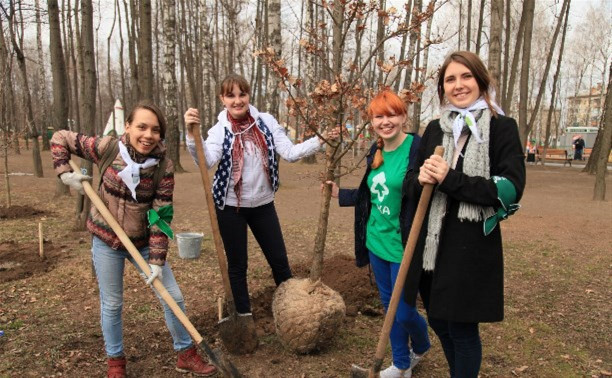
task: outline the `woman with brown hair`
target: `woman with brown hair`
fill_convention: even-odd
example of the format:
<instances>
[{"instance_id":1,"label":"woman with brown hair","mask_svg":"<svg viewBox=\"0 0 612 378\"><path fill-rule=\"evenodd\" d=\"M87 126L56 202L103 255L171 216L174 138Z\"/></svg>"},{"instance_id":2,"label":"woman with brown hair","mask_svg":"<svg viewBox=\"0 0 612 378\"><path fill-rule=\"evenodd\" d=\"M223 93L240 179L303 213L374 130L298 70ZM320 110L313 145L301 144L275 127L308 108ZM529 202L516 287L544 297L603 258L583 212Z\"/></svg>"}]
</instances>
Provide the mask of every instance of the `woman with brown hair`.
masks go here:
<instances>
[{"instance_id":1,"label":"woman with brown hair","mask_svg":"<svg viewBox=\"0 0 612 378\"><path fill-rule=\"evenodd\" d=\"M71 170L69 163L72 154L91 161L101 167L101 181L98 193L110 212L148 263L152 272L145 283L150 284L156 278L161 280L164 286L183 311L185 311L184 300L166 257L168 249L168 237L172 235L168 224L171 220L166 217L167 223L148 224L147 220L151 213L172 213L172 205L174 185L174 168L172 162L166 158L166 148L163 142L166 130L166 123L162 111L152 103L142 102L135 106L126 119L125 132L119 139L110 136L102 137L92 137L66 130L56 131L51 140L51 152L55 170L64 184L83 192L82 181L92 178ZM92 206L86 225L92 236L92 258L99 286L101 311L101 324L108 364L108 378L121 378L127 376L122 332L123 278L126 260L138 267L118 237L96 208ZM208 376L216 374L216 368L202 360L189 334L172 311L156 292L163 306L167 327L173 339L173 345L178 354L177 371L194 373L199 376Z\"/></svg>"},{"instance_id":2,"label":"woman with brown hair","mask_svg":"<svg viewBox=\"0 0 612 378\"><path fill-rule=\"evenodd\" d=\"M417 245L406 283L405 298L408 303L414 305L419 291L426 308L430 325L440 339L449 366L451 378L477 378L483 353L478 327L480 322L495 322L503 320L503 262L501 233L497 223L517 209L525 184L525 172L524 157L515 120L504 116L502 111L495 102L492 82L485 66L477 55L466 51L458 51L448 55L439 72L438 93L442 107L440 119L431 121L423 135L416 163L420 168L409 186L410 194L418 198L424 184L435 184L436 188ZM444 156L437 156L432 153L437 145L445 146Z\"/></svg>"},{"instance_id":3,"label":"woman with brown hair","mask_svg":"<svg viewBox=\"0 0 612 378\"><path fill-rule=\"evenodd\" d=\"M238 316L252 316L247 283L248 254L247 249L247 226L251 230L272 270L273 277L277 286L292 277L284 241L274 203L274 197L279 185L278 155L289 162L293 162L318 151L324 140L319 138L312 138L295 146L287 136L285 130L272 115L258 111L250 102L250 85L244 77L231 73L221 82L219 96L224 108L218 115L218 122L209 130L207 139L203 142L206 162L209 169L218 163L212 187L220 231L227 257L230 284ZM201 126L198 109L189 108L183 117L188 128L187 146L197 164L196 148L191 129ZM338 135L336 130L329 135Z\"/></svg>"}]
</instances>

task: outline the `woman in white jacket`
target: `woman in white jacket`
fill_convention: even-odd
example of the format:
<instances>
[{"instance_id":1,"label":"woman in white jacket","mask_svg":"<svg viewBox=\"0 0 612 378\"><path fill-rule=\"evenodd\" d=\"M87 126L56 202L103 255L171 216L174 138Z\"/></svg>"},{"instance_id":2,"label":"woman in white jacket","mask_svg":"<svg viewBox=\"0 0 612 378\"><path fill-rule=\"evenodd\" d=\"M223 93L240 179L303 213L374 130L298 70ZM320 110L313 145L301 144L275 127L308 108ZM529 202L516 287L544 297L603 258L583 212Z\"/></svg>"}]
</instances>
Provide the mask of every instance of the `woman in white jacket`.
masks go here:
<instances>
[{"instance_id":1,"label":"woman in white jacket","mask_svg":"<svg viewBox=\"0 0 612 378\"><path fill-rule=\"evenodd\" d=\"M239 315L250 316L251 312L247 283L247 225L251 230L271 267L276 286L292 277L280 225L274 204L274 196L279 184L277 154L290 163L315 153L325 141L316 137L299 144L294 145L273 116L267 113L261 113L249 104L250 87L246 79L232 73L221 82L219 96L225 108L219 113L217 124L210 129L203 144L208 169L218 163L218 167L214 177L212 190L221 234L227 256L229 277L235 305ZM198 163L192 129L201 125L198 110L190 107L183 116L188 129L187 148ZM338 136L335 129L329 136Z\"/></svg>"}]
</instances>

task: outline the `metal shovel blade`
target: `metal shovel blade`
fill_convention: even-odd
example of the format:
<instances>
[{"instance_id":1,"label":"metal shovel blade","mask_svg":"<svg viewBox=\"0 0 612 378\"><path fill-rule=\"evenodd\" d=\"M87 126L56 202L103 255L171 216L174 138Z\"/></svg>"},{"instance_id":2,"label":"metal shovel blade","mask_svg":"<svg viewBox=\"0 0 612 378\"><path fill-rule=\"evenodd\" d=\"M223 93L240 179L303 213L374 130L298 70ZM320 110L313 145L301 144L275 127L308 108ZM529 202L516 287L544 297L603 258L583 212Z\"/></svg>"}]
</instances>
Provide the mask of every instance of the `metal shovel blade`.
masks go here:
<instances>
[{"instance_id":1,"label":"metal shovel blade","mask_svg":"<svg viewBox=\"0 0 612 378\"><path fill-rule=\"evenodd\" d=\"M235 378L242 378L242 376L237 369L230 360L226 358L218 348L212 350L206 342L203 339L198 345L205 353L209 359L210 363L214 365L224 377Z\"/></svg>"}]
</instances>

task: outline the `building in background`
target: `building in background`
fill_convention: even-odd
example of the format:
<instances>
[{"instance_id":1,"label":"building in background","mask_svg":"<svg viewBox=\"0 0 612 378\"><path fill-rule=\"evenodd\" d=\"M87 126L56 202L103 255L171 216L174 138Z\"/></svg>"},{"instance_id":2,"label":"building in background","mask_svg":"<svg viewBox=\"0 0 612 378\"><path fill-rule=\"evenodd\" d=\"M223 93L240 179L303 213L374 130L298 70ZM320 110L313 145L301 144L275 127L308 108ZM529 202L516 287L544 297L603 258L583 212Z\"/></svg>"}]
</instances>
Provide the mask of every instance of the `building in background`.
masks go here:
<instances>
[{"instance_id":1,"label":"building in background","mask_svg":"<svg viewBox=\"0 0 612 378\"><path fill-rule=\"evenodd\" d=\"M596 86L591 88L587 93L583 93L573 96L567 98L568 114L568 118L567 127L598 127L600 122L601 113L604 104L605 96L602 92L602 86L601 83Z\"/></svg>"}]
</instances>

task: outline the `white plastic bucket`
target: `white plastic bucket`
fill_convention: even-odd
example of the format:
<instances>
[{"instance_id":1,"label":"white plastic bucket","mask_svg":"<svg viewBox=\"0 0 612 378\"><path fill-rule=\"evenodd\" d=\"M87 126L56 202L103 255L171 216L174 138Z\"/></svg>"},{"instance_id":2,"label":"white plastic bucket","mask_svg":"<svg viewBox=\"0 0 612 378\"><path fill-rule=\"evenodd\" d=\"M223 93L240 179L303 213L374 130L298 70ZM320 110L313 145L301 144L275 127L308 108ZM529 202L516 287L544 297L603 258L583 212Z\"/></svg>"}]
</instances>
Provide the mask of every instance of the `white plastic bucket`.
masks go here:
<instances>
[{"instance_id":1,"label":"white plastic bucket","mask_svg":"<svg viewBox=\"0 0 612 378\"><path fill-rule=\"evenodd\" d=\"M176 239L178 247L179 257L185 259L195 259L199 257L201 252L201 248L203 237L203 233L198 233L189 232L185 233L180 233L176 234Z\"/></svg>"}]
</instances>

